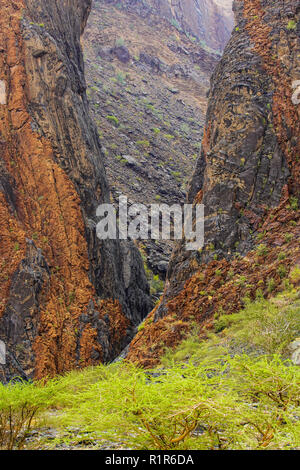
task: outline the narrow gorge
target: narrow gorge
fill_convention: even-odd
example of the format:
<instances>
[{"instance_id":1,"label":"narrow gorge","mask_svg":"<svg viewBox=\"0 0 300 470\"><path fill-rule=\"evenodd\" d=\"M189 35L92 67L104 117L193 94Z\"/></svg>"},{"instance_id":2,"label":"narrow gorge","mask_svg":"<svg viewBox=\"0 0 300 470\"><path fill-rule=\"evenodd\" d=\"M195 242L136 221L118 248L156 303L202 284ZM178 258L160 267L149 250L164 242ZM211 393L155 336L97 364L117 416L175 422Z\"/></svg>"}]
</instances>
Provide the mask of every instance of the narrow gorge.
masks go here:
<instances>
[{"instance_id":1,"label":"narrow gorge","mask_svg":"<svg viewBox=\"0 0 300 470\"><path fill-rule=\"evenodd\" d=\"M300 90L300 0L0 0L0 336L0 450L99 450L100 463L112 464L119 451L163 451L179 464L177 450L186 458L188 451L217 450L300 450ZM192 238L181 209L187 205L195 210L204 207L204 245L198 249L186 249ZM119 200L125 197L137 218L134 229L142 236L121 236L131 223L124 221ZM156 237L151 233L154 206L158 209L157 228L169 221L169 233L175 235L179 209L181 225L176 237ZM193 453L194 463L202 465L202 454ZM112 460L104 462L105 451L113 452ZM98 227L107 220L105 235ZM167 209L169 220L159 213Z\"/></svg>"}]
</instances>

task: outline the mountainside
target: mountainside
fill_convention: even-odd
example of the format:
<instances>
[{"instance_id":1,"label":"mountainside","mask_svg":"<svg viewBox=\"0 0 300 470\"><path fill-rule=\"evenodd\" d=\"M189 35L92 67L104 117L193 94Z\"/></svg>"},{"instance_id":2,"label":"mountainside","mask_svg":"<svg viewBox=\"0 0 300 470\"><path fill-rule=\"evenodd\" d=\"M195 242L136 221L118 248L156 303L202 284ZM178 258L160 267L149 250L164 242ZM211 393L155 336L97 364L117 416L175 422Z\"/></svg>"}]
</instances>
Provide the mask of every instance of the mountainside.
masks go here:
<instances>
[{"instance_id":1,"label":"mountainside","mask_svg":"<svg viewBox=\"0 0 300 470\"><path fill-rule=\"evenodd\" d=\"M147 366L156 364L166 345L174 347L192 326L196 322L203 327L210 327L218 315L236 312L245 305L245 298L267 297L291 284L296 286L300 283L299 219L300 161L300 131L299 106L296 98L294 81L299 80L299 58L300 4L294 1L274 2L270 0L235 0L236 27L222 59L213 74L201 154L189 189L188 202L205 204L205 246L201 252L186 252L184 242L177 245L170 262L165 290L160 304L149 317L130 347L129 358Z\"/></svg>"},{"instance_id":2,"label":"mountainside","mask_svg":"<svg viewBox=\"0 0 300 470\"><path fill-rule=\"evenodd\" d=\"M169 0L149 0L146 2L172 22L202 41L215 50L222 51L229 39L233 26L232 0L179 0L175 1Z\"/></svg>"},{"instance_id":3,"label":"mountainside","mask_svg":"<svg viewBox=\"0 0 300 470\"><path fill-rule=\"evenodd\" d=\"M138 324L150 309L149 290L140 255L133 245L111 241L102 243L95 237L96 209L100 203L111 201L97 132L89 116L80 40L91 6L91 0L59 0L55 2L25 0L1 1L0 54L0 253L1 260L0 305L0 339L6 344L6 361L1 379L8 380L15 375L38 378L114 358L132 337L134 325Z\"/></svg>"},{"instance_id":4,"label":"mountainside","mask_svg":"<svg viewBox=\"0 0 300 470\"><path fill-rule=\"evenodd\" d=\"M95 0L83 39L84 54L90 106L99 134L105 155L105 164L115 201L121 193L129 196L129 201L147 204L162 202L171 204L184 202L187 185L195 165L203 132L210 76L220 57L204 43L200 43L175 23L166 13L163 2ZM140 245L151 269L164 278L173 243L156 243L149 241ZM190 12L186 7L181 21L188 21ZM198 19L205 22L199 13Z\"/></svg>"}]
</instances>

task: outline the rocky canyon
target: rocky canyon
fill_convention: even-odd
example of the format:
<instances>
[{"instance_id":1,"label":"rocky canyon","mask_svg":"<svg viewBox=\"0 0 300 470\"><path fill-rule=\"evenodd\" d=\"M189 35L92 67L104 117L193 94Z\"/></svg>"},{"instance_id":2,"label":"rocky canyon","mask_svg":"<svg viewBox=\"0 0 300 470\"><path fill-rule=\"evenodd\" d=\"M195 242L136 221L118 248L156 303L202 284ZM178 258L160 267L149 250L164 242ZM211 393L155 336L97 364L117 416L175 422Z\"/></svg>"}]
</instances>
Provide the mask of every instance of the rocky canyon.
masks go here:
<instances>
[{"instance_id":1,"label":"rocky canyon","mask_svg":"<svg viewBox=\"0 0 300 470\"><path fill-rule=\"evenodd\" d=\"M0 0L0 449L97 450L300 450L299 374L300 354L300 2L296 0ZM122 195L131 205L204 207L204 244L200 249L186 250L190 237L185 226L177 240L149 237L99 237L99 206L114 209L116 234L122 222L118 202Z\"/></svg>"}]
</instances>

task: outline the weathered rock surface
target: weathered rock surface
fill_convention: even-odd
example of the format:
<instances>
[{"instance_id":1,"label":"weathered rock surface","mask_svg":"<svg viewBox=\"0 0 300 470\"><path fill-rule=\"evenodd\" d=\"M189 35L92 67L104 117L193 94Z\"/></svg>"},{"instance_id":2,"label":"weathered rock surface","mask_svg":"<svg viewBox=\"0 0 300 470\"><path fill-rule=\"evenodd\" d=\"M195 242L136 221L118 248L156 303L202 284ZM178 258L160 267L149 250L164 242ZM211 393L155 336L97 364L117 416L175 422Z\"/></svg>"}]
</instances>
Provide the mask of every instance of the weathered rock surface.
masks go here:
<instances>
[{"instance_id":1,"label":"weathered rock surface","mask_svg":"<svg viewBox=\"0 0 300 470\"><path fill-rule=\"evenodd\" d=\"M120 2L116 0L105 0L109 3L115 3L121 8L125 8L132 12L136 12L145 18L150 17L153 12L166 19L179 29L192 35L196 38L202 40L203 44L215 50L222 51L229 39L233 26L232 0L142 0L123 0Z\"/></svg>"},{"instance_id":2,"label":"weathered rock surface","mask_svg":"<svg viewBox=\"0 0 300 470\"><path fill-rule=\"evenodd\" d=\"M171 0L150 0L156 9L158 9L170 20L177 23L183 30L188 32L201 40L210 47L219 51L223 50L230 37L233 26L232 0L179 0L175 2Z\"/></svg>"},{"instance_id":3,"label":"weathered rock surface","mask_svg":"<svg viewBox=\"0 0 300 470\"><path fill-rule=\"evenodd\" d=\"M169 267L165 292L160 304L146 322L146 327L137 335L130 348L129 357L146 365L154 365L165 346L174 346L189 328L193 320L205 327L210 327L217 312L232 313L242 308L244 296L255 298L257 291L266 296L285 288L287 281L299 285L299 277L291 274L300 261L299 245L300 137L299 104L295 103L293 82L299 80L300 26L300 3L294 1L274 2L270 0L235 0L236 29L212 78L206 124L201 153L189 190L188 202L205 204L205 245L201 252L189 252L185 250L185 241L177 246L173 253Z\"/></svg>"},{"instance_id":4,"label":"weathered rock surface","mask_svg":"<svg viewBox=\"0 0 300 470\"><path fill-rule=\"evenodd\" d=\"M135 246L112 241L100 242L96 236L96 208L100 203L111 201L97 132L89 116L80 40L91 6L91 0L59 0L55 2L25 0L1 1L0 38L0 256L1 262L0 285L0 338L7 345L7 362L3 372L7 380L15 375L38 378L114 358L123 348L132 336L134 328L150 310L149 289L140 256Z\"/></svg>"}]
</instances>

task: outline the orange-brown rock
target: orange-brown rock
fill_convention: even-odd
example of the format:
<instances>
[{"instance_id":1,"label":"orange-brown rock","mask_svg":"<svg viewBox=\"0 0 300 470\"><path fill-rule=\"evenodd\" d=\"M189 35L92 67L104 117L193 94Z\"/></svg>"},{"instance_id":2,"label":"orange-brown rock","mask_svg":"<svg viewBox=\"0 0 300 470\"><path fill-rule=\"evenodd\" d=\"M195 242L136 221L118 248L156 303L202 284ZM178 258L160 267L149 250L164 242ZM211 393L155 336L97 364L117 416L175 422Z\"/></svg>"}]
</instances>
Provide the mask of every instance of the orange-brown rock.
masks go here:
<instances>
[{"instance_id":1,"label":"orange-brown rock","mask_svg":"<svg viewBox=\"0 0 300 470\"><path fill-rule=\"evenodd\" d=\"M15 375L39 378L112 358L126 345L134 327L149 310L148 288L141 260L135 248L112 241L100 243L95 234L97 205L110 199L98 138L88 113L80 40L91 4L90 0L78 0L53 2L25 0L6 1L0 0L0 80L2 93L0 105L0 252L1 259L0 297L0 339L5 342L7 349L7 363L3 370L8 380ZM102 320L103 301L106 306L106 319Z\"/></svg>"}]
</instances>

